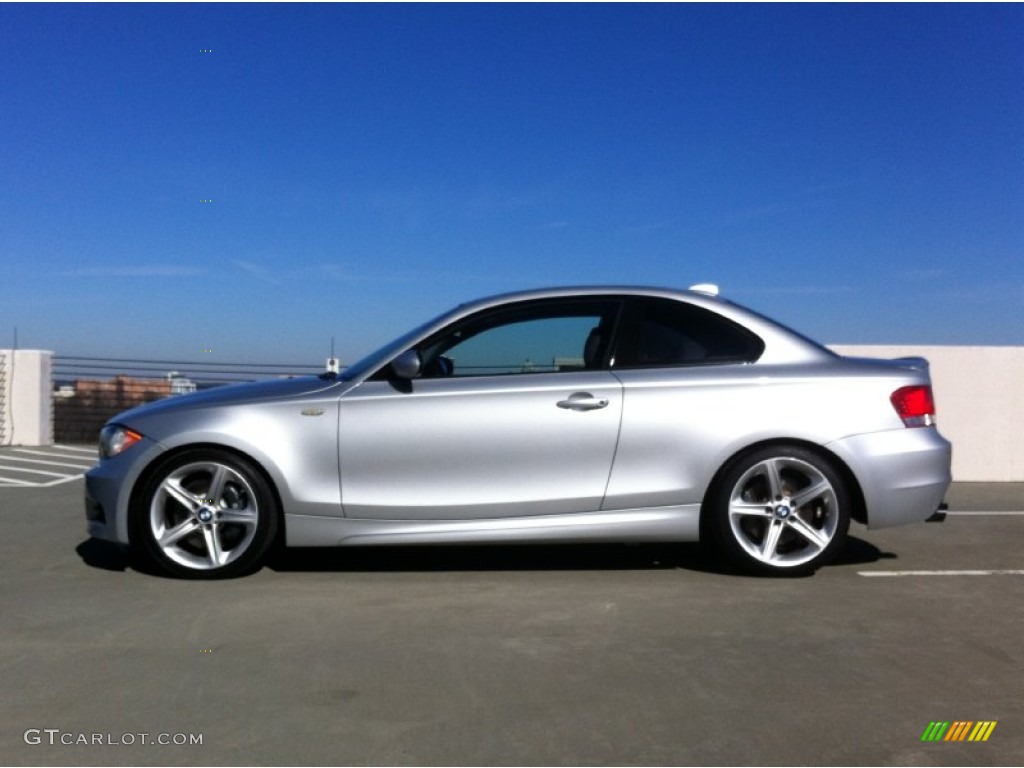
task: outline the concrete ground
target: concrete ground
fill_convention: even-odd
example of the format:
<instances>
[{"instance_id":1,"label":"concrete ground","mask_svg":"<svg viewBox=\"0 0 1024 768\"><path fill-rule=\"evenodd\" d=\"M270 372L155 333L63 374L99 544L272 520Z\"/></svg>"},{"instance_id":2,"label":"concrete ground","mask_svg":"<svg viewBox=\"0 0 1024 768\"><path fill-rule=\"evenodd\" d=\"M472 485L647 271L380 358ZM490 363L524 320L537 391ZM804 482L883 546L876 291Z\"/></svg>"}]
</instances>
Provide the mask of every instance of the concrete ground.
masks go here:
<instances>
[{"instance_id":1,"label":"concrete ground","mask_svg":"<svg viewBox=\"0 0 1024 768\"><path fill-rule=\"evenodd\" d=\"M1024 755L1024 513L1024 498L1024 485L955 485L948 494L952 513L946 522L869 532L859 526L839 562L804 579L754 579L721 570L697 545L294 550L251 577L229 582L189 583L139 573L117 550L85 537L81 479L43 488L0 487L0 599L0 754L7 765L320 765L324 764L469 765L1019 765ZM929 722L996 720L986 742L921 742Z\"/></svg>"}]
</instances>

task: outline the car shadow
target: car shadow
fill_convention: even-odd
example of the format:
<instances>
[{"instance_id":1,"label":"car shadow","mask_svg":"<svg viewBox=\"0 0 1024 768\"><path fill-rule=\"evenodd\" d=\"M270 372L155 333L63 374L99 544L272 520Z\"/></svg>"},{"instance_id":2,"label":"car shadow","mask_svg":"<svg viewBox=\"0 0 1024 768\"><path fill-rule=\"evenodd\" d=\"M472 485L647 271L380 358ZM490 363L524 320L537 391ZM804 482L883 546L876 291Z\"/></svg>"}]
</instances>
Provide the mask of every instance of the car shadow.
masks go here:
<instances>
[{"instance_id":1,"label":"car shadow","mask_svg":"<svg viewBox=\"0 0 1024 768\"><path fill-rule=\"evenodd\" d=\"M643 544L513 545L459 546L438 545L424 546L390 546L281 549L267 563L272 570L282 572L387 572L617 570L686 570L728 576L749 577L747 573L736 568L709 547L694 543L647 543ZM858 565L895 557L860 539L850 537L831 565Z\"/></svg>"},{"instance_id":2,"label":"car shadow","mask_svg":"<svg viewBox=\"0 0 1024 768\"><path fill-rule=\"evenodd\" d=\"M89 538L75 548L76 553L86 565L98 569L110 571L126 571L132 564L132 558L127 548L105 541Z\"/></svg>"},{"instance_id":3,"label":"car shadow","mask_svg":"<svg viewBox=\"0 0 1024 768\"><path fill-rule=\"evenodd\" d=\"M78 545L74 550L86 565L96 569L114 572L124 572L131 570L149 575L160 576L164 575L147 563L136 557L128 547L99 539L89 538Z\"/></svg>"},{"instance_id":4,"label":"car shadow","mask_svg":"<svg viewBox=\"0 0 1024 768\"><path fill-rule=\"evenodd\" d=\"M276 549L265 565L274 572L461 572L613 570L685 570L726 576L749 577L716 554L711 548L695 543L645 543L641 544L594 544L458 546L450 545L299 548ZM136 557L124 546L90 538L78 545L75 550L85 565L96 569L114 572L136 571L150 575L164 575ZM897 557L861 539L850 537L831 565L859 565Z\"/></svg>"},{"instance_id":5,"label":"car shadow","mask_svg":"<svg viewBox=\"0 0 1024 768\"><path fill-rule=\"evenodd\" d=\"M430 572L453 571L638 570L695 567L706 557L697 544L579 544L545 545L489 545L471 546L449 545L343 547L335 548L291 548L278 551L267 565L275 571Z\"/></svg>"},{"instance_id":6,"label":"car shadow","mask_svg":"<svg viewBox=\"0 0 1024 768\"><path fill-rule=\"evenodd\" d=\"M871 543L849 535L842 551L840 551L830 564L831 566L852 565L860 565L874 563L882 560L897 559L898 555L891 552L884 552Z\"/></svg>"}]
</instances>

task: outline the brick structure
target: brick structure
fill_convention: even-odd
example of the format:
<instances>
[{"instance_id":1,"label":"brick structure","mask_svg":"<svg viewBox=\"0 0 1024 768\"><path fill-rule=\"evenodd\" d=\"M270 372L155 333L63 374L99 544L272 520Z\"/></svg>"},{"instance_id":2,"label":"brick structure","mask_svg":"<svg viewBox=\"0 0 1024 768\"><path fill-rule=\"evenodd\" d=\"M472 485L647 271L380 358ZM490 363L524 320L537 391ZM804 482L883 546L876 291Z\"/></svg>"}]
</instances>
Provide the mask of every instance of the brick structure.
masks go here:
<instances>
[{"instance_id":1,"label":"brick structure","mask_svg":"<svg viewBox=\"0 0 1024 768\"><path fill-rule=\"evenodd\" d=\"M146 379L120 375L107 380L79 379L74 381L74 396L54 398L54 431L56 441L66 443L94 443L103 424L117 413L142 404L169 396L172 391L171 381L164 379Z\"/></svg>"}]
</instances>

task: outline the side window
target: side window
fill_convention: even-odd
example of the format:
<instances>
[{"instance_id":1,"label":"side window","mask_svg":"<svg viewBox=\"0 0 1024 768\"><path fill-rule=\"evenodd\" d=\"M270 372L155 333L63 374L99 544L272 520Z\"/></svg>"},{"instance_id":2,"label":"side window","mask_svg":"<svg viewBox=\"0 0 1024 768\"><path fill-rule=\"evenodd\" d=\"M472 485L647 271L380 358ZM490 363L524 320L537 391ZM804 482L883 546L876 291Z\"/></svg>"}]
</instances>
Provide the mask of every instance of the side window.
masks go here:
<instances>
[{"instance_id":1,"label":"side window","mask_svg":"<svg viewBox=\"0 0 1024 768\"><path fill-rule=\"evenodd\" d=\"M426 378L448 376L485 376L573 371L602 367L618 305L614 302L543 302L485 313L461 322L421 345L422 375Z\"/></svg>"},{"instance_id":2,"label":"side window","mask_svg":"<svg viewBox=\"0 0 1024 768\"><path fill-rule=\"evenodd\" d=\"M629 329L616 354L616 367L650 367L753 362L763 353L763 343L756 335L735 323L711 311L682 302L665 299L645 299L635 302L631 307Z\"/></svg>"}]
</instances>

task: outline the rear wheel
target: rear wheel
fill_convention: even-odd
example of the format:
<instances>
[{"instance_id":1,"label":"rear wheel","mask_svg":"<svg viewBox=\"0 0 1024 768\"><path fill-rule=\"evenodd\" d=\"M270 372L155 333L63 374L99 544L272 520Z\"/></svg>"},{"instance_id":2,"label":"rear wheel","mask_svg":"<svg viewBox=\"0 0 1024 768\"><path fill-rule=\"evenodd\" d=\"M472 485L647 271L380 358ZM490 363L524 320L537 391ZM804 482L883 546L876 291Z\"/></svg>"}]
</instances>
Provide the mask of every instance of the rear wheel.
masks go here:
<instances>
[{"instance_id":1,"label":"rear wheel","mask_svg":"<svg viewBox=\"0 0 1024 768\"><path fill-rule=\"evenodd\" d=\"M735 564L744 570L758 574L799 575L809 573L828 562L842 547L849 527L851 500L845 482L830 460L814 451L798 446L769 446L741 456L726 469L712 496L708 523L719 548Z\"/></svg>"},{"instance_id":2,"label":"rear wheel","mask_svg":"<svg viewBox=\"0 0 1024 768\"><path fill-rule=\"evenodd\" d=\"M132 544L162 570L178 577L206 579L231 577L256 569L276 536L278 511L274 495L264 477L251 462L226 451L214 449L198 449L176 455L159 466L149 475L132 509Z\"/></svg>"}]
</instances>

